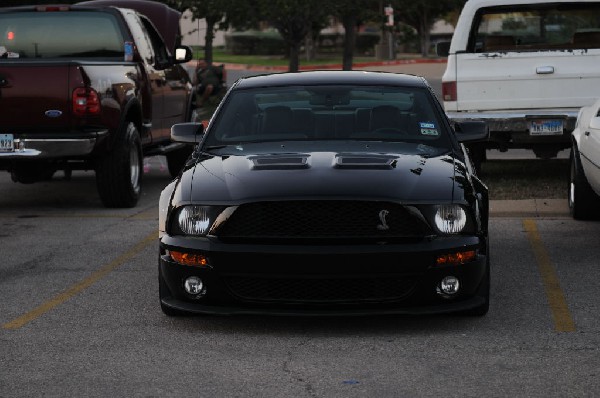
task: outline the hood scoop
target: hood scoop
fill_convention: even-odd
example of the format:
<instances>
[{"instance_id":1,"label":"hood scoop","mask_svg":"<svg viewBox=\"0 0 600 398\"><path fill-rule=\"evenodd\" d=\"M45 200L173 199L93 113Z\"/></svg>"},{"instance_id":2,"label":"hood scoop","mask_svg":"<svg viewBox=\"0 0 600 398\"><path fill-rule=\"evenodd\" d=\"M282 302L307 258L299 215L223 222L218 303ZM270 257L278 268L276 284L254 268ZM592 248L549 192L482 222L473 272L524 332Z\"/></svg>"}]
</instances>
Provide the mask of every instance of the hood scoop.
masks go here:
<instances>
[{"instance_id":1,"label":"hood scoop","mask_svg":"<svg viewBox=\"0 0 600 398\"><path fill-rule=\"evenodd\" d=\"M392 169L396 167L397 161L397 157L389 155L376 155L342 154L336 155L334 167L348 169Z\"/></svg>"},{"instance_id":2,"label":"hood scoop","mask_svg":"<svg viewBox=\"0 0 600 398\"><path fill-rule=\"evenodd\" d=\"M308 161L310 155L306 154L285 154L281 155L265 155L248 157L252 163L252 169L257 170L271 170L294 169L302 169L310 167Z\"/></svg>"}]
</instances>

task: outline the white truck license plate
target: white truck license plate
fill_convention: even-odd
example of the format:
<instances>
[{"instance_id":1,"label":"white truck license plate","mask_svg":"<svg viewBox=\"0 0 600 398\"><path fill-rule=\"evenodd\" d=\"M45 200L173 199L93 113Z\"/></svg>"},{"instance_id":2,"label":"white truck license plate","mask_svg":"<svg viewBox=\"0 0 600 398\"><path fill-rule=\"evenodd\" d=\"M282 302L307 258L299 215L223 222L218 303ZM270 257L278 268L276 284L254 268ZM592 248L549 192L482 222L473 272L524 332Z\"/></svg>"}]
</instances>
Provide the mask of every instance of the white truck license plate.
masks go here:
<instances>
[{"instance_id":1,"label":"white truck license plate","mask_svg":"<svg viewBox=\"0 0 600 398\"><path fill-rule=\"evenodd\" d=\"M529 134L533 136L540 135L562 135L564 127L562 120L531 120L529 126Z\"/></svg>"},{"instance_id":2,"label":"white truck license plate","mask_svg":"<svg viewBox=\"0 0 600 398\"><path fill-rule=\"evenodd\" d=\"M0 152L10 152L14 151L14 139L12 134L0 134Z\"/></svg>"}]
</instances>

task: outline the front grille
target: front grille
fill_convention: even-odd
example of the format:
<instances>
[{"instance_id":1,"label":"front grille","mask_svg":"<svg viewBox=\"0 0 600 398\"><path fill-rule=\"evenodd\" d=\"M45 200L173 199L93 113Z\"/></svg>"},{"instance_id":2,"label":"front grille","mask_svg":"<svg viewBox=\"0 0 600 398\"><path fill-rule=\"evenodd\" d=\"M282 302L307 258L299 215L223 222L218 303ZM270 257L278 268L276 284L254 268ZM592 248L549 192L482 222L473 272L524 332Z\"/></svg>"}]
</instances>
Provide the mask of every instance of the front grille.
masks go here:
<instances>
[{"instance_id":1,"label":"front grille","mask_svg":"<svg viewBox=\"0 0 600 398\"><path fill-rule=\"evenodd\" d=\"M342 240L357 239L387 240L397 238L421 238L432 233L424 220L402 205L386 202L352 201L316 201L294 201L260 202L245 204L238 207L227 221L222 224L214 231L215 235L224 240L265 239L303 240L308 239Z\"/></svg>"},{"instance_id":2,"label":"front grille","mask_svg":"<svg viewBox=\"0 0 600 398\"><path fill-rule=\"evenodd\" d=\"M417 280L417 276L411 276L376 278L265 278L238 276L227 276L225 282L232 294L242 301L252 301L276 303L329 304L342 303L346 304L376 302L397 301L408 295L415 285Z\"/></svg>"}]
</instances>

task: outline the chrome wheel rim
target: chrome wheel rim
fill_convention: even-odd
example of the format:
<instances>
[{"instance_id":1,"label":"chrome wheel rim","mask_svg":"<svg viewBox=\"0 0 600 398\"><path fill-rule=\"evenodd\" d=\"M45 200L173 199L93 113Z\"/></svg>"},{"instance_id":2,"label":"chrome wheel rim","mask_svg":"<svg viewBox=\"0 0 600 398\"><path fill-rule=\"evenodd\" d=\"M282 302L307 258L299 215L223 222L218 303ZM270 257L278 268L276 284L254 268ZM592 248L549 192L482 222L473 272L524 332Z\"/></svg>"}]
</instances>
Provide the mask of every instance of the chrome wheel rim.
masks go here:
<instances>
[{"instance_id":1,"label":"chrome wheel rim","mask_svg":"<svg viewBox=\"0 0 600 398\"><path fill-rule=\"evenodd\" d=\"M137 148L132 147L130 151L130 179L131 185L133 189L136 193L139 192L140 186L139 180L140 174L140 160Z\"/></svg>"}]
</instances>

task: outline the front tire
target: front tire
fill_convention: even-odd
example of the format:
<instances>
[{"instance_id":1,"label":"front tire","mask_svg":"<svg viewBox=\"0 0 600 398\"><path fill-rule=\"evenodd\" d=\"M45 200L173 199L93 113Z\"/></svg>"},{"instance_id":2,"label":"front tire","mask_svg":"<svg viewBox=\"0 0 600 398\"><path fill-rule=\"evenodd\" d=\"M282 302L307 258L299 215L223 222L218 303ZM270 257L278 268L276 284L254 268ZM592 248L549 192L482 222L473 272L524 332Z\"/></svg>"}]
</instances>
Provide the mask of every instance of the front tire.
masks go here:
<instances>
[{"instance_id":1,"label":"front tire","mask_svg":"<svg viewBox=\"0 0 600 398\"><path fill-rule=\"evenodd\" d=\"M99 159L96 169L96 177L97 187L101 200L105 207L118 208L127 208L134 207L137 203L141 195L143 159L141 140L138 131L134 123L129 122L126 126L115 142L112 150Z\"/></svg>"},{"instance_id":2,"label":"front tire","mask_svg":"<svg viewBox=\"0 0 600 398\"><path fill-rule=\"evenodd\" d=\"M586 178L581 162L580 156L576 147L572 147L570 154L570 179L568 193L568 203L571 216L577 220L585 220L598 218L600 205L600 197L594 192Z\"/></svg>"}]
</instances>

